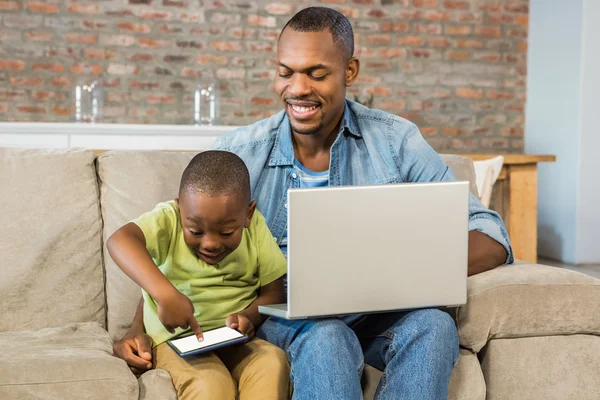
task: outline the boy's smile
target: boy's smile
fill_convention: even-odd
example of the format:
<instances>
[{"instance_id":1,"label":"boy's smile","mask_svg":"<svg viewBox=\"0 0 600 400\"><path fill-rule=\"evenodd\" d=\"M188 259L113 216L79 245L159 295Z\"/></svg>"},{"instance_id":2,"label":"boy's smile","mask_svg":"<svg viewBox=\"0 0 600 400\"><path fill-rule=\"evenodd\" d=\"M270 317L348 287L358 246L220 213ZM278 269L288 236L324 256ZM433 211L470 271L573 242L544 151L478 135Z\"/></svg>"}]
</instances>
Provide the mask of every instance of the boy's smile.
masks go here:
<instances>
[{"instance_id":1,"label":"boy's smile","mask_svg":"<svg viewBox=\"0 0 600 400\"><path fill-rule=\"evenodd\" d=\"M217 264L234 251L241 242L244 228L250 225L255 206L255 201L248 205L246 195L240 195L233 193L226 195L210 196L201 192L194 193L186 192L177 200L180 211L185 243L198 258L211 265Z\"/></svg>"}]
</instances>

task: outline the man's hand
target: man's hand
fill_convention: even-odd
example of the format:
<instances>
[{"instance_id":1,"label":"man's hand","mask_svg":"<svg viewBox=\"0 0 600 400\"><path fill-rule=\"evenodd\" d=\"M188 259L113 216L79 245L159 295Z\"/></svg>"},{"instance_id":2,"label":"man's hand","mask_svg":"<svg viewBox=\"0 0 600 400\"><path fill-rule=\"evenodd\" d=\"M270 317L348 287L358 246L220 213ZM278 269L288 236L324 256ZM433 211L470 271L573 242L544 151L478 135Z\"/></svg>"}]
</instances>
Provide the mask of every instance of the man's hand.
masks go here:
<instances>
[{"instance_id":1,"label":"man's hand","mask_svg":"<svg viewBox=\"0 0 600 400\"><path fill-rule=\"evenodd\" d=\"M254 336L255 332L254 324L252 322L248 317L241 312L229 315L226 319L226 326L236 330L243 334L247 335L250 340Z\"/></svg>"},{"instance_id":2,"label":"man's hand","mask_svg":"<svg viewBox=\"0 0 600 400\"><path fill-rule=\"evenodd\" d=\"M194 315L194 308L193 304L189 298L175 289L157 299L157 309L159 319L163 325L170 333L174 334L176 328L188 329L188 327L192 329L199 341L203 341L203 336L202 331Z\"/></svg>"},{"instance_id":3,"label":"man's hand","mask_svg":"<svg viewBox=\"0 0 600 400\"><path fill-rule=\"evenodd\" d=\"M121 339L113 344L113 355L126 361L131 371L135 374L141 374L152 368L152 354L151 349L152 345L152 341L151 337L142 331L138 332L128 331L126 335Z\"/></svg>"}]
</instances>

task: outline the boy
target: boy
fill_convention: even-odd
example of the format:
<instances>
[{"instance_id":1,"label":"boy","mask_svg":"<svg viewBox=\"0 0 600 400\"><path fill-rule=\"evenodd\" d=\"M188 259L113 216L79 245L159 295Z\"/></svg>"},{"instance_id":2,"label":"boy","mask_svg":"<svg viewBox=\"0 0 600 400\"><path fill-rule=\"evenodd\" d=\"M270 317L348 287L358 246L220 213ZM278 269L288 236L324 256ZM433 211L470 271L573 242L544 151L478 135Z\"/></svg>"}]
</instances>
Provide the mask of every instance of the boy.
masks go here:
<instances>
[{"instance_id":1,"label":"boy","mask_svg":"<svg viewBox=\"0 0 600 400\"><path fill-rule=\"evenodd\" d=\"M144 327L153 340L153 360L155 367L169 370L180 399L234 399L239 392L240 399L272 399L287 398L289 382L289 367L285 353L275 346L256 338L243 345L226 347L210 354L184 359L178 356L165 342L189 328L202 340L202 329L210 330L226 325L251 337L263 320L258 311L258 304L285 303L283 276L286 272L286 260L269 231L264 218L256 209L256 201L251 201L249 174L244 162L232 153L221 151L206 151L195 156L185 170L181 180L178 199L157 205L154 210L123 226L108 239L107 248L114 261L128 276L141 286L144 299Z\"/></svg>"}]
</instances>

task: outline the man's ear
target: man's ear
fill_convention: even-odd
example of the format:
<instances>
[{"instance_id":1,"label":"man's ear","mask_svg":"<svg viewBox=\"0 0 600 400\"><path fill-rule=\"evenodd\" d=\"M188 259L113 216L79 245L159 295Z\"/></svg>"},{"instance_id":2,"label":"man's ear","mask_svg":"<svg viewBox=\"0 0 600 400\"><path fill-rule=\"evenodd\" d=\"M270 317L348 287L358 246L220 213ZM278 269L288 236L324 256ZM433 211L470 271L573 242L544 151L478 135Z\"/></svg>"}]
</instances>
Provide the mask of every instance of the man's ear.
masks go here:
<instances>
[{"instance_id":1,"label":"man's ear","mask_svg":"<svg viewBox=\"0 0 600 400\"><path fill-rule=\"evenodd\" d=\"M245 222L244 227L247 228L250 226L253 216L254 213L256 208L256 204L257 204L256 200L253 200L250 204L248 208L248 214Z\"/></svg>"},{"instance_id":2,"label":"man's ear","mask_svg":"<svg viewBox=\"0 0 600 400\"><path fill-rule=\"evenodd\" d=\"M360 69L360 62L356 57L352 57L348 62L346 69L345 86L348 87L352 85L356 80L358 77Z\"/></svg>"}]
</instances>

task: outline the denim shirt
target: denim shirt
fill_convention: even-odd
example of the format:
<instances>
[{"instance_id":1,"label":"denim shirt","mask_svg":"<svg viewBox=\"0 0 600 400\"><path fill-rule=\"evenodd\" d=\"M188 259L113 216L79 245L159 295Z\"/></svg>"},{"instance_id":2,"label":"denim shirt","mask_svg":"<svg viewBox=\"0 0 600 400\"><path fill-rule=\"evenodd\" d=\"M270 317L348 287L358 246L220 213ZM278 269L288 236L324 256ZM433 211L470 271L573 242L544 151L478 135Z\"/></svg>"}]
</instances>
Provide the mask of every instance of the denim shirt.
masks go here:
<instances>
[{"instance_id":1,"label":"denim shirt","mask_svg":"<svg viewBox=\"0 0 600 400\"><path fill-rule=\"evenodd\" d=\"M370 109L350 100L346 100L344 116L337 136L330 150L329 186L380 184L414 182L452 181L456 180L452 171L422 137L416 125L404 119L380 110ZM238 155L247 165L250 174L252 197L257 200L257 207L264 216L275 239L280 245L287 225L287 189L299 187L299 180L294 168L294 154L290 122L284 110L268 118L249 126L239 128L217 139L213 148L229 151ZM484 207L474 195L470 193L469 206L469 229L482 232L501 244L508 253L506 263L512 263L514 259L507 232L502 220L497 213Z\"/></svg>"}]
</instances>

